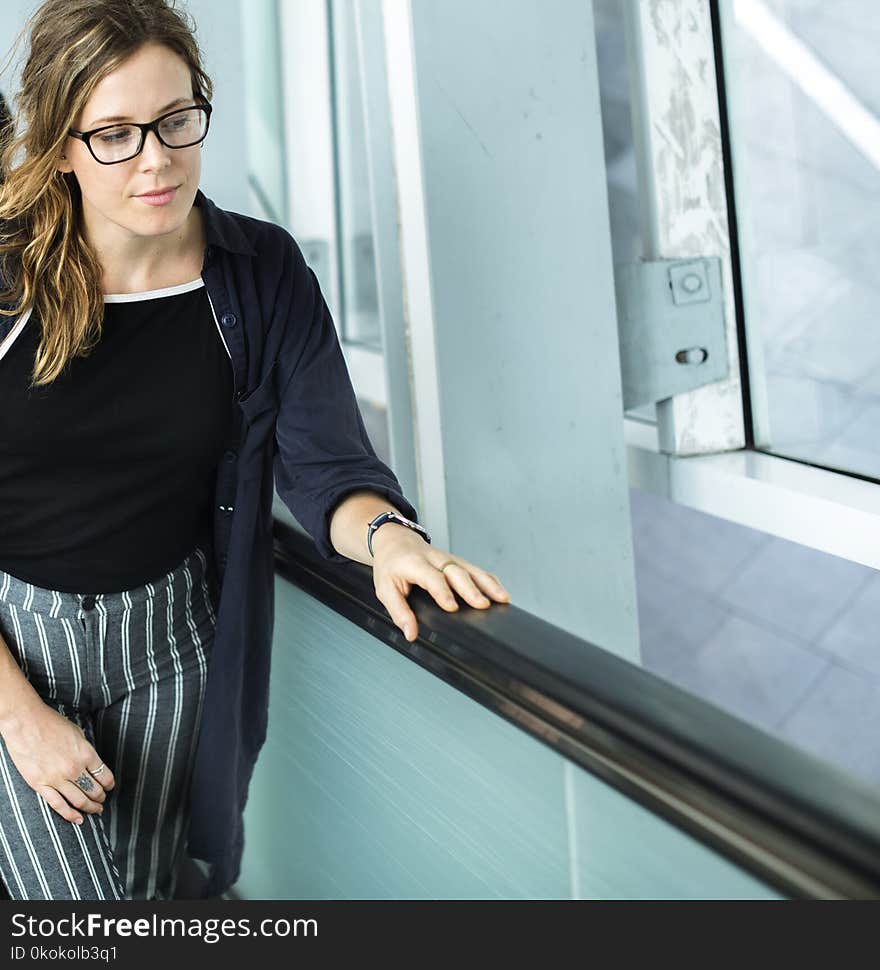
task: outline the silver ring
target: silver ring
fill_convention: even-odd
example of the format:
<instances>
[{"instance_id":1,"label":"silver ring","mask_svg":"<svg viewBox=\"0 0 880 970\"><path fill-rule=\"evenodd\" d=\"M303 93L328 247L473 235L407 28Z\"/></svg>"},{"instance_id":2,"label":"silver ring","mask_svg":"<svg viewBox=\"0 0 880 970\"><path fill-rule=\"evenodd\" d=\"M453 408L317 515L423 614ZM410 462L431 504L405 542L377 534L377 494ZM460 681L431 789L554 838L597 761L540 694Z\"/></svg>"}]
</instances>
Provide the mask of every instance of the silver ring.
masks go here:
<instances>
[{"instance_id":1,"label":"silver ring","mask_svg":"<svg viewBox=\"0 0 880 970\"><path fill-rule=\"evenodd\" d=\"M99 767L93 770L89 770L90 774L96 777L104 771L106 766L103 762Z\"/></svg>"}]
</instances>

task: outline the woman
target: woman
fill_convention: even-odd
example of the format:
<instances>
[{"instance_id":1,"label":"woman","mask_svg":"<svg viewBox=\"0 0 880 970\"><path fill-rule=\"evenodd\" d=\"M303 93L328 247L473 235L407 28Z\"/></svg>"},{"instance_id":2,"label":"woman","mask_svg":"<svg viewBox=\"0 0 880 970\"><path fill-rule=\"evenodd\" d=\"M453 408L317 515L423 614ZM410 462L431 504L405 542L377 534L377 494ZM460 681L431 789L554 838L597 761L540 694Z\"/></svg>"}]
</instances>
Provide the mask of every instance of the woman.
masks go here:
<instances>
[{"instance_id":1,"label":"woman","mask_svg":"<svg viewBox=\"0 0 880 970\"><path fill-rule=\"evenodd\" d=\"M444 609L457 610L456 594L476 609L509 599L495 576L430 545L393 473L376 457L363 427L326 303L293 238L276 225L221 210L199 191L200 154L210 119L211 86L187 21L164 0L47 0L30 22L30 45L17 104L19 129L4 147L0 196L0 254L6 288L0 322L0 873L12 898L171 898L183 849L211 864L205 895L221 894L237 878L242 848L242 815L253 765L265 736L273 611L272 486L329 558L372 564L377 596L410 642L418 632L406 597L414 584L427 589Z\"/></svg>"}]
</instances>

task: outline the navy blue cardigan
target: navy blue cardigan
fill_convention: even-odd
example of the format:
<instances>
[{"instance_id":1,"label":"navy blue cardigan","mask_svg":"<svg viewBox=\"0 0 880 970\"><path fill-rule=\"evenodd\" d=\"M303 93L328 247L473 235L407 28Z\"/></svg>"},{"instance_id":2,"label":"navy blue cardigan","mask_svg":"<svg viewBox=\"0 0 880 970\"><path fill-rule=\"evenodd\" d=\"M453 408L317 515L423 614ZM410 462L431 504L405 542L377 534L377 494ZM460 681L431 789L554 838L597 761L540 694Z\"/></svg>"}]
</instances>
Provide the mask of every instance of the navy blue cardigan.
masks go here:
<instances>
[{"instance_id":1,"label":"navy blue cardigan","mask_svg":"<svg viewBox=\"0 0 880 970\"><path fill-rule=\"evenodd\" d=\"M223 210L199 191L194 202L201 208L206 237L202 277L230 356L237 404L227 449L218 464L214 513L214 553L220 585L220 601L192 785L188 852L211 867L204 895L220 895L238 878L243 847L243 813L253 768L266 734L274 604L272 509L274 489L328 560L346 561L330 545L329 518L335 505L349 492L366 489L382 495L407 516L417 518L392 471L376 457L359 412L333 322L316 280L291 234L275 224ZM15 317L0 317L0 340L13 328Z\"/></svg>"}]
</instances>

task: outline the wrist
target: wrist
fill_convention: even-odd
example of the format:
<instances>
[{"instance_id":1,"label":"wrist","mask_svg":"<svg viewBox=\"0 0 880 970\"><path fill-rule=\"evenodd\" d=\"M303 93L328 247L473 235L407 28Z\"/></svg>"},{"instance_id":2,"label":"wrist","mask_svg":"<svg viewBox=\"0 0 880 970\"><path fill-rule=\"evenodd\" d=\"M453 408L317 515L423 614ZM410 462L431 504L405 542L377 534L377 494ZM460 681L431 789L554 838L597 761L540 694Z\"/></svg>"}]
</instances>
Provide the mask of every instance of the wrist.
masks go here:
<instances>
[{"instance_id":1,"label":"wrist","mask_svg":"<svg viewBox=\"0 0 880 970\"><path fill-rule=\"evenodd\" d=\"M395 522L388 522L374 532L372 539L372 551L374 560L378 559L387 554L389 550L411 547L418 548L424 546L425 542L418 533Z\"/></svg>"},{"instance_id":2,"label":"wrist","mask_svg":"<svg viewBox=\"0 0 880 970\"><path fill-rule=\"evenodd\" d=\"M367 548L370 555L375 556L375 543L379 534L383 533L387 534L391 526L396 526L395 533L409 534L417 538L419 542L425 542L430 544L431 540L426 530L416 522L405 517L395 510L382 512L378 515L368 524L367 533Z\"/></svg>"},{"instance_id":3,"label":"wrist","mask_svg":"<svg viewBox=\"0 0 880 970\"><path fill-rule=\"evenodd\" d=\"M30 683L26 683L15 689L11 695L7 695L7 701L0 711L0 737L6 738L19 733L22 727L31 722L35 713L45 707L45 703Z\"/></svg>"}]
</instances>

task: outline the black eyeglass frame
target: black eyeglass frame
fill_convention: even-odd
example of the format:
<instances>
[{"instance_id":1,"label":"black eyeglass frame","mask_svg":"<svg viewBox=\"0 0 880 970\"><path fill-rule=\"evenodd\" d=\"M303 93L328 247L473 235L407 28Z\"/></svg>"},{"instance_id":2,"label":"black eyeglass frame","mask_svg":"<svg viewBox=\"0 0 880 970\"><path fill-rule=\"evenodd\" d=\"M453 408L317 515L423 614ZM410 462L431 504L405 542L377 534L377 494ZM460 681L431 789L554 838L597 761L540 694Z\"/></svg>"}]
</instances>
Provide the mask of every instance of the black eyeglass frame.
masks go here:
<instances>
[{"instance_id":1,"label":"black eyeglass frame","mask_svg":"<svg viewBox=\"0 0 880 970\"><path fill-rule=\"evenodd\" d=\"M192 147L203 142L209 131L212 106L209 102L203 102L177 108L168 112L148 123L126 122L119 122L83 132L69 129L67 134L84 142L95 161L103 165L110 165L117 164L131 160L142 152L148 131L153 131L161 144L167 148L174 149ZM90 143L92 137L101 132L125 126L140 128L140 140L137 150L131 155L125 158L112 161L103 161L97 157ZM167 118L180 112L195 109L203 109L206 114L206 125L204 133L199 139L186 145L170 145L163 139L158 126Z\"/></svg>"}]
</instances>

